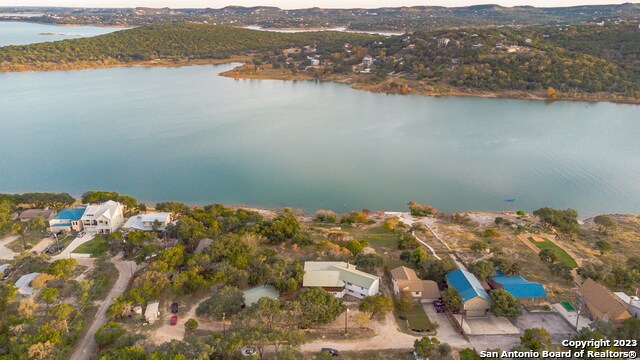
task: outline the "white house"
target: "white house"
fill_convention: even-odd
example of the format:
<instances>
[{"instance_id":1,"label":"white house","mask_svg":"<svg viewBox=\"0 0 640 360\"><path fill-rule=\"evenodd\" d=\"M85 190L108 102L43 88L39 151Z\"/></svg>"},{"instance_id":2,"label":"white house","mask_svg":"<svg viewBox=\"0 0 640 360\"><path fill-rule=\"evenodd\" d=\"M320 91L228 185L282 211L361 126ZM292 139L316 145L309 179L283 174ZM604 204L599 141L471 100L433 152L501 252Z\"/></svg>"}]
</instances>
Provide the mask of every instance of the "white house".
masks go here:
<instances>
[{"instance_id":1,"label":"white house","mask_svg":"<svg viewBox=\"0 0 640 360\"><path fill-rule=\"evenodd\" d=\"M170 212L151 212L153 213L135 215L129 218L126 222L123 228L127 229L147 231L152 231L155 223L157 222L158 227L157 230L164 231L167 225L169 225L172 221Z\"/></svg>"},{"instance_id":2,"label":"white house","mask_svg":"<svg viewBox=\"0 0 640 360\"><path fill-rule=\"evenodd\" d=\"M367 67L372 65L374 60L370 55L365 55L362 60L362 64Z\"/></svg>"},{"instance_id":3,"label":"white house","mask_svg":"<svg viewBox=\"0 0 640 360\"><path fill-rule=\"evenodd\" d=\"M84 229L88 232L100 234L107 234L115 232L124 222L124 206L118 202L110 200L98 205L91 205L87 207L81 219Z\"/></svg>"},{"instance_id":4,"label":"white house","mask_svg":"<svg viewBox=\"0 0 640 360\"><path fill-rule=\"evenodd\" d=\"M640 298L636 296L630 296L622 292L614 292L614 295L622 301L627 307L628 312L637 319L640 319Z\"/></svg>"},{"instance_id":5,"label":"white house","mask_svg":"<svg viewBox=\"0 0 640 360\"><path fill-rule=\"evenodd\" d=\"M313 262L309 261L304 264L305 273L303 279L303 287L320 287L340 298L347 294L361 299L367 296L372 296L377 294L379 290L380 277L357 270L354 265L343 262Z\"/></svg>"},{"instance_id":6,"label":"white house","mask_svg":"<svg viewBox=\"0 0 640 360\"><path fill-rule=\"evenodd\" d=\"M147 304L144 315L146 321L150 323L154 322L158 319L160 315L159 308L159 303L157 302L152 302Z\"/></svg>"}]
</instances>

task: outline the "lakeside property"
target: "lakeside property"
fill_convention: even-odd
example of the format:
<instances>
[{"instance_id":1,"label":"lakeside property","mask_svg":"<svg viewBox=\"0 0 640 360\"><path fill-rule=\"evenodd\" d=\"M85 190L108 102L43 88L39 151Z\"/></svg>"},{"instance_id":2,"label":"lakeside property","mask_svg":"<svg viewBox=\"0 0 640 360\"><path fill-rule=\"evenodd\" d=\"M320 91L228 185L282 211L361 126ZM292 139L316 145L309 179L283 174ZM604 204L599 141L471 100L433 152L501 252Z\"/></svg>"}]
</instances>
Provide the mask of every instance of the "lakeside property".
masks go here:
<instances>
[{"instance_id":1,"label":"lakeside property","mask_svg":"<svg viewBox=\"0 0 640 360\"><path fill-rule=\"evenodd\" d=\"M472 354L487 349L508 349L532 346L527 339L535 336L549 349L562 350L561 341L578 337L577 330L601 332L606 321L611 323L608 338L637 337L634 297L627 295L640 283L639 257L625 248L639 246L640 217L602 215L579 224L576 211L541 208L530 214L523 212L446 214L426 204L410 203L407 212L372 212L367 209L338 214L324 209L313 216L288 210L256 210L215 205L192 207L176 202L157 203L150 209L129 195L103 191L87 191L79 201L66 194L35 193L0 195L0 270L3 274L2 289L18 289L0 293L0 302L9 316L0 322L21 321L28 306L35 327L23 327L20 334L29 334L56 324L55 314L64 309L69 318L66 332L58 334L59 341L41 351L61 353L61 358L88 359L97 352L100 357L141 352L166 355L183 348L194 354L232 357L240 354L259 353L267 360L282 351L300 359L319 356L322 351L340 353L341 358L358 360L369 355L361 349L375 350L391 359L410 359L412 351L435 354ZM50 229L63 217L80 218L79 229L65 231L75 239L56 245L58 239L42 238L50 247L46 249L39 243L12 253L4 246L25 236L43 235L44 220L30 217L38 207L53 208ZM519 239L522 235L548 239L575 259L576 269L535 250ZM43 348L35 337L16 336L17 341L5 347L10 354ZM16 211L16 220L7 220L6 212ZM89 290L75 291L75 284ZM140 228L128 226L142 221ZM130 346L127 339L137 339Z\"/></svg>"}]
</instances>

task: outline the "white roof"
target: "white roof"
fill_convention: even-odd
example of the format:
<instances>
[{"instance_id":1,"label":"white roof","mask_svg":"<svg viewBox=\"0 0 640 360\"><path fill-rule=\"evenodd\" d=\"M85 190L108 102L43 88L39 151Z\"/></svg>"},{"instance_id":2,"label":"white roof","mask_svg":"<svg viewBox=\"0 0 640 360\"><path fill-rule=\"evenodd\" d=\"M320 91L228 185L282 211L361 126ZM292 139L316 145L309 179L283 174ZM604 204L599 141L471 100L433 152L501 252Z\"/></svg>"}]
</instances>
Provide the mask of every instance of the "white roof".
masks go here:
<instances>
[{"instance_id":1,"label":"white roof","mask_svg":"<svg viewBox=\"0 0 640 360\"><path fill-rule=\"evenodd\" d=\"M636 297L632 297L628 295L623 292L614 292L614 295L618 297L622 302L629 306L640 308L640 300Z\"/></svg>"},{"instance_id":2,"label":"white roof","mask_svg":"<svg viewBox=\"0 0 640 360\"><path fill-rule=\"evenodd\" d=\"M8 267L9 269L10 264L3 264L1 265L0 266L0 272L4 272Z\"/></svg>"},{"instance_id":3,"label":"white roof","mask_svg":"<svg viewBox=\"0 0 640 360\"><path fill-rule=\"evenodd\" d=\"M160 230L164 229L164 225L170 221L171 212L151 212L153 213L142 214L136 215L129 218L123 227L126 228L130 228L140 230L152 230L152 226L143 225L145 223L152 223L156 220L161 223Z\"/></svg>"},{"instance_id":4,"label":"white roof","mask_svg":"<svg viewBox=\"0 0 640 360\"><path fill-rule=\"evenodd\" d=\"M148 303L146 308L145 311L145 316L153 315L153 316L157 315L159 307L159 303L157 302L150 302L152 303Z\"/></svg>"},{"instance_id":5,"label":"white roof","mask_svg":"<svg viewBox=\"0 0 640 360\"><path fill-rule=\"evenodd\" d=\"M16 282L14 287L18 288L18 293L22 295L30 295L32 294L34 289L30 286L30 283L41 273L37 272L32 273L21 276Z\"/></svg>"},{"instance_id":6,"label":"white roof","mask_svg":"<svg viewBox=\"0 0 640 360\"><path fill-rule=\"evenodd\" d=\"M320 287L342 287L347 282L368 289L379 277L367 273L356 269L355 265L350 264L343 262L304 262L305 274L303 278L303 286Z\"/></svg>"},{"instance_id":7,"label":"white roof","mask_svg":"<svg viewBox=\"0 0 640 360\"><path fill-rule=\"evenodd\" d=\"M97 219L103 216L108 219L112 219L118 211L122 206L119 202L110 200L98 205L89 205L86 209L81 219L84 220L92 220Z\"/></svg>"}]
</instances>

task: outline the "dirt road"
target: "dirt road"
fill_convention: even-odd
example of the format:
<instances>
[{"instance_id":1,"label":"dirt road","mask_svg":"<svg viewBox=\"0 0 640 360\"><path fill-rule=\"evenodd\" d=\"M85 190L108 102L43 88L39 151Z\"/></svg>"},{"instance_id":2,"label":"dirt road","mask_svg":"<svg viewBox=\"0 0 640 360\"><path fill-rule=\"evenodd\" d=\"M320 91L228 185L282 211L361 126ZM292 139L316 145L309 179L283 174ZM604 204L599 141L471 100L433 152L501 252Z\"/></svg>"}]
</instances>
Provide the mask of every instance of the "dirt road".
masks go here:
<instances>
[{"instance_id":1,"label":"dirt road","mask_svg":"<svg viewBox=\"0 0 640 360\"><path fill-rule=\"evenodd\" d=\"M85 335L78 344L70 359L73 360L88 360L94 355L97 349L94 339L94 335L99 326L107 322L106 312L108 308L112 303L112 298L116 297L123 293L134 274L136 267L135 261L122 261L123 254L119 252L112 260L119 273L118 278L106 298L100 305L96 314L92 322L91 322Z\"/></svg>"},{"instance_id":2,"label":"dirt road","mask_svg":"<svg viewBox=\"0 0 640 360\"><path fill-rule=\"evenodd\" d=\"M0 260L11 260L18 254L13 251L5 246L6 245L12 242L19 237L17 236L8 236L0 240Z\"/></svg>"}]
</instances>

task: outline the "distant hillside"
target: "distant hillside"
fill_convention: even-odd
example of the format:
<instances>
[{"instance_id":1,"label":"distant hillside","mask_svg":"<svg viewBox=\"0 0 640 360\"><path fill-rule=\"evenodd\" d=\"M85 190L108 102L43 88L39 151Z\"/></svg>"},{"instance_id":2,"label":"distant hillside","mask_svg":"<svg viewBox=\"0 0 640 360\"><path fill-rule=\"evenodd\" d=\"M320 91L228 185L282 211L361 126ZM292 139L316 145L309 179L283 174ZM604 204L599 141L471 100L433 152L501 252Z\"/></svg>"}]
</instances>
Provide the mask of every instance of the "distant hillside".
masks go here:
<instances>
[{"instance_id":1,"label":"distant hillside","mask_svg":"<svg viewBox=\"0 0 640 360\"><path fill-rule=\"evenodd\" d=\"M19 66L23 65L31 69L50 68L52 64L65 64L82 62L116 61L126 63L145 61L157 59L172 60L197 59L219 59L252 52L266 52L271 51L280 53L282 49L297 46L316 45L320 48L339 48L347 41L355 44L371 42L378 37L370 35L335 32L290 33L274 33L221 26L181 23L183 24L156 24L89 38L83 38L19 46L8 46L0 48L0 71L19 70Z\"/></svg>"},{"instance_id":2,"label":"distant hillside","mask_svg":"<svg viewBox=\"0 0 640 360\"><path fill-rule=\"evenodd\" d=\"M15 12L28 11L46 15L28 20L30 21L63 24L85 24L135 26L164 22L206 22L212 24L238 26L257 25L267 28L289 28L346 27L357 30L387 30L402 31L443 29L451 27L533 25L571 25L601 22L611 22L622 21L636 23L640 20L640 4L628 4L543 8L528 6L506 7L496 5L481 5L451 8L435 6L394 7L371 9L326 9L316 8L285 10L274 7L253 7L231 6L219 9L163 9L141 8L131 9L45 8L0 8L0 12Z\"/></svg>"},{"instance_id":3,"label":"distant hillside","mask_svg":"<svg viewBox=\"0 0 640 360\"><path fill-rule=\"evenodd\" d=\"M161 62L181 65L189 62L228 58L235 55L252 56L253 62L243 76L258 76L262 78L312 78L350 82L372 91L441 94L467 94L493 96L581 99L638 103L640 99L640 31L635 25L624 24L599 26L595 25L513 28L470 28L449 30L419 31L401 36L382 36L341 32L278 33L212 25L179 23L150 25L89 38L0 48L0 71L63 70ZM284 54L283 49L297 48Z\"/></svg>"}]
</instances>

